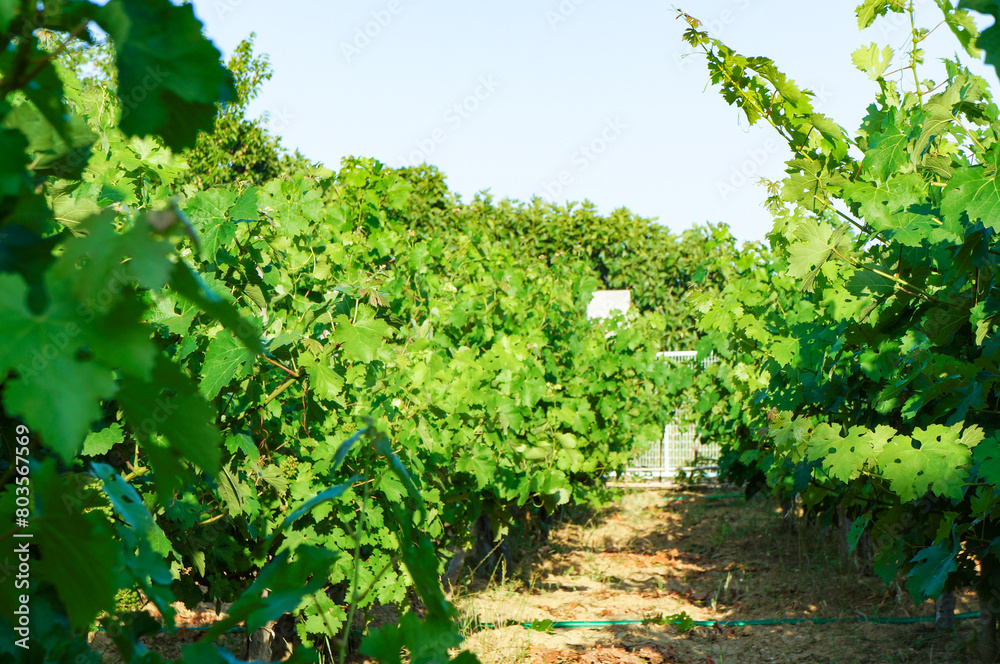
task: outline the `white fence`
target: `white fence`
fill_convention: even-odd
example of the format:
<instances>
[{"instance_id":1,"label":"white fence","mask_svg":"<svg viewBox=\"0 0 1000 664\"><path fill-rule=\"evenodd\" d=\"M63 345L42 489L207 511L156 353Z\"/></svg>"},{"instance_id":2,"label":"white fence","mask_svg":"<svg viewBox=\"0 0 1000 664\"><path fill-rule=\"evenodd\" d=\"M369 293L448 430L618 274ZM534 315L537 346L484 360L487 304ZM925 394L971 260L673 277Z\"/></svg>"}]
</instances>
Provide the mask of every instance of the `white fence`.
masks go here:
<instances>
[{"instance_id":1,"label":"white fence","mask_svg":"<svg viewBox=\"0 0 1000 664\"><path fill-rule=\"evenodd\" d=\"M708 477L714 477L717 469L716 463L721 451L718 443L703 443L697 433L696 424L684 424L670 423L665 426L663 438L653 443L646 452L635 458L626 469L626 475L630 477L656 479L673 479L683 472L688 473L698 472Z\"/></svg>"},{"instance_id":2,"label":"white fence","mask_svg":"<svg viewBox=\"0 0 1000 664\"><path fill-rule=\"evenodd\" d=\"M715 464L720 454L719 443L703 442L697 434L697 426L693 423L685 423L682 414L678 414L676 420L665 425L663 438L651 444L648 450L633 460L626 470L626 476L646 478L672 479L683 473L700 472L709 477L714 476L717 469ZM656 355L676 361L694 363L697 359L697 351L666 351ZM717 357L711 355L700 362L703 369L718 361Z\"/></svg>"},{"instance_id":3,"label":"white fence","mask_svg":"<svg viewBox=\"0 0 1000 664\"><path fill-rule=\"evenodd\" d=\"M689 363L694 363L697 359L698 351L663 351L656 354L657 358L666 358ZM712 353L701 361L702 368L705 369L712 364L718 362L718 357Z\"/></svg>"}]
</instances>

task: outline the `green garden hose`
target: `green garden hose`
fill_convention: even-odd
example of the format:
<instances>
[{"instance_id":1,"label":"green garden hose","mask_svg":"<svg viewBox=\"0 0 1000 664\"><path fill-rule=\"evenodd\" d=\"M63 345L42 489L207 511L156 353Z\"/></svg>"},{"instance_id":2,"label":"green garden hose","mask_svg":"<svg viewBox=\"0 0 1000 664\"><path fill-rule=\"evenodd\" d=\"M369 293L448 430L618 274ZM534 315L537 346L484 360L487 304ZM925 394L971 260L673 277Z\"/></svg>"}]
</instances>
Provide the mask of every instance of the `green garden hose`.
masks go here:
<instances>
[{"instance_id":1,"label":"green garden hose","mask_svg":"<svg viewBox=\"0 0 1000 664\"><path fill-rule=\"evenodd\" d=\"M760 626L809 623L821 625L842 622L885 624L910 624L935 621L935 616L921 616L919 617L857 617L835 618L791 618L747 620L721 620L693 621L693 625L710 627L718 625L722 627ZM640 624L652 624L647 620L604 620L586 621L553 621L549 626L553 628L585 628ZM955 614L955 620L976 618L980 616L980 611ZM532 622L526 622L521 625L530 629L537 624Z\"/></svg>"}]
</instances>

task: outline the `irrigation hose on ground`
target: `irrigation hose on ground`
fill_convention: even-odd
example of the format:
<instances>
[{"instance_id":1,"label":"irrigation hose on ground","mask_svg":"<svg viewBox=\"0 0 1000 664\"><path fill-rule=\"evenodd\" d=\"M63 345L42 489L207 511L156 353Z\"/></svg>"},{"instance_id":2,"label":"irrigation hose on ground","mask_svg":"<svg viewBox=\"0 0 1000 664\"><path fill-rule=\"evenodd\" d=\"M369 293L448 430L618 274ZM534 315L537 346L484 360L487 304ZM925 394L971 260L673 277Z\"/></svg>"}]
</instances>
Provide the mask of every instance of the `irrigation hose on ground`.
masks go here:
<instances>
[{"instance_id":1,"label":"irrigation hose on ground","mask_svg":"<svg viewBox=\"0 0 1000 664\"><path fill-rule=\"evenodd\" d=\"M791 618L744 620L723 620L693 621L694 626L722 627L761 626L810 623L818 625L843 622L883 624L910 624L935 621L935 616L905 617L862 617L828 618ZM647 620L597 620L593 621L554 621L548 626L555 629L560 628L587 628L613 626L619 625L652 624ZM980 617L980 611L955 614L955 620L976 618ZM520 623L525 628L531 628L535 624L530 622Z\"/></svg>"},{"instance_id":2,"label":"irrigation hose on ground","mask_svg":"<svg viewBox=\"0 0 1000 664\"><path fill-rule=\"evenodd\" d=\"M935 621L935 616L903 617L862 617L828 618L792 618L741 620L722 620L692 621L693 626L712 627L732 627L790 625L808 623L819 625L835 623L909 624L931 622ZM547 628L558 629L591 628L626 625L658 624L654 621L646 620L573 620L569 621L554 621L546 625ZM980 618L980 611L954 614L954 620ZM519 624L527 630L537 627L536 622L520 622L501 626ZM194 631L207 630L212 626L193 626L179 629ZM245 627L239 626L226 631L229 633L245 632ZM483 622L480 626L485 629L493 629L499 626ZM100 626L97 631L105 631Z\"/></svg>"},{"instance_id":3,"label":"irrigation hose on ground","mask_svg":"<svg viewBox=\"0 0 1000 664\"><path fill-rule=\"evenodd\" d=\"M664 497L666 501L679 500L689 498L693 499L698 498L712 498L716 499L731 498L745 498L745 494L740 493L738 494L715 494L693 495L671 496Z\"/></svg>"}]
</instances>

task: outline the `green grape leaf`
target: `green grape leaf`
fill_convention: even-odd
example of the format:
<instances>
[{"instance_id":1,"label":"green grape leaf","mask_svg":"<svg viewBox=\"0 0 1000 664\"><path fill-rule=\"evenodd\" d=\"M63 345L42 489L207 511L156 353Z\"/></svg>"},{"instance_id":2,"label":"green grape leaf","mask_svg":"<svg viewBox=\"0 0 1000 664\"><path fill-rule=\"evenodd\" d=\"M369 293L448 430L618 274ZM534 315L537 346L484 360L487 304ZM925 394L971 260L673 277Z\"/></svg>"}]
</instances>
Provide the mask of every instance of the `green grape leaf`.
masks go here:
<instances>
[{"instance_id":1,"label":"green grape leaf","mask_svg":"<svg viewBox=\"0 0 1000 664\"><path fill-rule=\"evenodd\" d=\"M390 472L384 472L378 479L378 490L382 492L390 502L396 503L404 499L407 495L406 488L396 475Z\"/></svg>"},{"instance_id":2,"label":"green grape leaf","mask_svg":"<svg viewBox=\"0 0 1000 664\"><path fill-rule=\"evenodd\" d=\"M286 517L278 531L283 530L299 518L307 513L319 504L329 501L337 499L353 486L354 483L362 479L360 476L354 476L346 482L324 490L306 502Z\"/></svg>"},{"instance_id":3,"label":"green grape leaf","mask_svg":"<svg viewBox=\"0 0 1000 664\"><path fill-rule=\"evenodd\" d=\"M402 664L401 656L405 645L405 639L402 627L402 619L399 625L389 624L371 630L365 637L360 648L360 652L383 664ZM411 614L407 613L404 618Z\"/></svg>"},{"instance_id":4,"label":"green grape leaf","mask_svg":"<svg viewBox=\"0 0 1000 664\"><path fill-rule=\"evenodd\" d=\"M886 182L890 176L896 173L902 165L909 161L908 145L910 137L894 125L890 125L881 133L872 136L862 163L862 168L864 172L874 177L880 182Z\"/></svg>"},{"instance_id":5,"label":"green grape leaf","mask_svg":"<svg viewBox=\"0 0 1000 664\"><path fill-rule=\"evenodd\" d=\"M184 261L178 261L174 266L170 280L170 286L184 297L227 328L250 350L256 353L263 353L264 349L257 326L239 314L238 310L231 304L212 291L196 273Z\"/></svg>"},{"instance_id":6,"label":"green grape leaf","mask_svg":"<svg viewBox=\"0 0 1000 664\"><path fill-rule=\"evenodd\" d=\"M242 452L251 462L256 463L260 458L260 452L252 437L248 434L244 433L231 434L226 437L225 444L226 449L233 455L238 451Z\"/></svg>"},{"instance_id":7,"label":"green grape leaf","mask_svg":"<svg viewBox=\"0 0 1000 664\"><path fill-rule=\"evenodd\" d=\"M790 413L782 412L774 421L768 429L768 435L773 438L777 447L783 449L789 449L797 446L806 438L810 431L810 422L803 418L793 418ZM816 450L821 456L825 456L829 448L825 450Z\"/></svg>"},{"instance_id":8,"label":"green grape leaf","mask_svg":"<svg viewBox=\"0 0 1000 664\"><path fill-rule=\"evenodd\" d=\"M996 436L990 436L974 447L973 452L973 460L976 465L977 473L980 479L994 486L1000 486L1000 443Z\"/></svg>"},{"instance_id":9,"label":"green grape leaf","mask_svg":"<svg viewBox=\"0 0 1000 664\"><path fill-rule=\"evenodd\" d=\"M326 357L322 357L317 362L306 369L310 379L310 385L321 398L328 400L335 401L341 394L345 384L344 377L339 374L336 370L328 366Z\"/></svg>"},{"instance_id":10,"label":"green grape leaf","mask_svg":"<svg viewBox=\"0 0 1000 664\"><path fill-rule=\"evenodd\" d=\"M920 246L925 239L951 238L956 236L944 229L936 218L938 210L927 208L926 203L928 185L919 174L910 172L891 175L886 183L875 183L862 179L844 185L845 200L858 208L865 221L872 229L883 232L885 236L910 246Z\"/></svg>"},{"instance_id":11,"label":"green grape leaf","mask_svg":"<svg viewBox=\"0 0 1000 664\"><path fill-rule=\"evenodd\" d=\"M213 400L224 387L234 379L241 379L247 377L252 371L255 355L244 346L232 335L227 332L219 333L209 344L201 371L201 391L207 400Z\"/></svg>"},{"instance_id":12,"label":"green grape leaf","mask_svg":"<svg viewBox=\"0 0 1000 664\"><path fill-rule=\"evenodd\" d=\"M998 186L996 165L964 167L957 170L944 188L941 208L946 226L952 229L961 229L964 225L963 214L967 214L970 222L975 223L978 219L986 226L995 230L1000 230L1000 186Z\"/></svg>"},{"instance_id":13,"label":"green grape leaf","mask_svg":"<svg viewBox=\"0 0 1000 664\"><path fill-rule=\"evenodd\" d=\"M848 554L853 553L859 541L861 536L865 531L869 523L871 518L868 513L858 517L852 521L847 534Z\"/></svg>"},{"instance_id":14,"label":"green grape leaf","mask_svg":"<svg viewBox=\"0 0 1000 664\"><path fill-rule=\"evenodd\" d=\"M824 457L823 466L833 477L843 482L847 482L859 476L866 463L872 456L872 445L869 441L870 432L862 427L852 427L844 437L840 435L839 428L823 423L816 427L811 436L808 447L808 456L813 459Z\"/></svg>"},{"instance_id":15,"label":"green grape leaf","mask_svg":"<svg viewBox=\"0 0 1000 664\"><path fill-rule=\"evenodd\" d=\"M878 425L869 434L868 439L872 449L873 458L877 458L884 448L896 435L896 429L887 425Z\"/></svg>"},{"instance_id":16,"label":"green grape leaf","mask_svg":"<svg viewBox=\"0 0 1000 664\"><path fill-rule=\"evenodd\" d=\"M93 422L101 416L101 403L115 394L116 386L111 370L90 359L78 359L77 354L89 331L81 327L74 300L60 298L59 291L51 291L49 307L42 315L33 314L26 306L27 286L18 275L0 275L0 335L5 341L0 347L0 376L5 376L11 371L17 372L17 377L8 381L3 396L8 413L21 416L64 461L70 462L78 452Z\"/></svg>"},{"instance_id":17,"label":"green grape leaf","mask_svg":"<svg viewBox=\"0 0 1000 664\"><path fill-rule=\"evenodd\" d=\"M464 451L455 464L456 471L471 473L475 479L478 488L483 488L490 485L496 475L496 463L490 453L486 450L474 446Z\"/></svg>"},{"instance_id":18,"label":"green grape leaf","mask_svg":"<svg viewBox=\"0 0 1000 664\"><path fill-rule=\"evenodd\" d=\"M90 155L90 149L96 138L81 118L74 118L70 121L64 121L61 129L55 127L45 115L32 105L26 104L19 104L3 118L3 125L8 128L20 130L28 139L28 151L34 155L30 167L35 173L70 179L78 179ZM45 93L40 91L36 98L43 100ZM43 77L49 80L54 77L54 70L51 76ZM51 112L60 113L53 108Z\"/></svg>"},{"instance_id":19,"label":"green grape leaf","mask_svg":"<svg viewBox=\"0 0 1000 664\"><path fill-rule=\"evenodd\" d=\"M170 243L156 237L148 224L137 224L121 234L115 230L114 216L110 211L88 219L75 229L79 236L64 242L65 250L53 266L53 274L66 281L84 304L86 314L102 311L123 294L123 287L135 283L150 289L161 289L174 267L168 256L172 250ZM83 263L86 269L78 268Z\"/></svg>"},{"instance_id":20,"label":"green grape leaf","mask_svg":"<svg viewBox=\"0 0 1000 664\"><path fill-rule=\"evenodd\" d=\"M847 292L857 297L867 296L876 298L883 297L893 294L896 286L892 279L888 277L868 269L857 269L846 282L844 287ZM878 266L870 266L880 269Z\"/></svg>"},{"instance_id":21,"label":"green grape leaf","mask_svg":"<svg viewBox=\"0 0 1000 664\"><path fill-rule=\"evenodd\" d=\"M92 472L102 481L102 486L115 511L137 536L148 541L152 550L164 558L173 551L173 547L162 529L156 522L152 515L143 503L142 499L137 491L107 464L91 463ZM161 565L158 569L154 568L146 571L159 571L159 577L153 579L157 583L168 585L173 581L167 565Z\"/></svg>"},{"instance_id":22,"label":"green grape leaf","mask_svg":"<svg viewBox=\"0 0 1000 664\"><path fill-rule=\"evenodd\" d=\"M976 432L960 438L959 432L964 424L960 423L951 427L940 425L931 425L924 429L916 429L912 435L921 445L919 452L926 458L926 485L921 481L916 481L918 493L922 493L931 488L936 494L956 499L961 499L968 474L968 467L972 458L969 443L977 438Z\"/></svg>"},{"instance_id":23,"label":"green grape leaf","mask_svg":"<svg viewBox=\"0 0 1000 664\"><path fill-rule=\"evenodd\" d=\"M212 475L219 473L221 453L221 436L213 423L218 415L196 390L193 381L165 356L161 355L158 359L150 383L128 376L123 376L117 401L125 413L127 422L152 459L159 489L164 492L180 485L184 479L155 469L156 463L171 464L171 472L176 472L175 462L182 457L198 466L201 470ZM155 435L162 435L170 444L169 448L163 447L154 440Z\"/></svg>"},{"instance_id":24,"label":"green grape leaf","mask_svg":"<svg viewBox=\"0 0 1000 664\"><path fill-rule=\"evenodd\" d=\"M918 554L911 559L914 565L907 576L907 589L915 602L919 603L927 599L936 599L944 590L946 582L951 573L959 569L956 557L959 551L957 543L953 546L947 546L943 543L922 549Z\"/></svg>"},{"instance_id":25,"label":"green grape leaf","mask_svg":"<svg viewBox=\"0 0 1000 664\"><path fill-rule=\"evenodd\" d=\"M200 192L187 200L184 210L199 234L205 259L210 262L215 262L218 251L233 241L236 235L236 226L227 213L237 199L236 194L225 188L215 188L208 191Z\"/></svg>"},{"instance_id":26,"label":"green grape leaf","mask_svg":"<svg viewBox=\"0 0 1000 664\"><path fill-rule=\"evenodd\" d=\"M781 200L800 205L813 213L820 213L829 206L829 193L828 189L830 182L829 176L824 172L822 163L814 159L795 159L787 163L788 167L792 172L784 181L781 188Z\"/></svg>"},{"instance_id":27,"label":"green grape leaf","mask_svg":"<svg viewBox=\"0 0 1000 664\"><path fill-rule=\"evenodd\" d=\"M985 63L991 65L996 69L1000 63L1000 4L995 0L959 0L958 9L970 9L977 12L991 15L994 19L994 23L984 30L976 40L976 46L986 52Z\"/></svg>"},{"instance_id":28,"label":"green grape leaf","mask_svg":"<svg viewBox=\"0 0 1000 664\"><path fill-rule=\"evenodd\" d=\"M324 213L323 202L319 191L302 177L298 175L291 178L274 179L263 186L259 193L258 204L263 208L270 211L275 221L288 237L307 234L310 228Z\"/></svg>"},{"instance_id":29,"label":"green grape leaf","mask_svg":"<svg viewBox=\"0 0 1000 664\"><path fill-rule=\"evenodd\" d=\"M238 516L244 512L246 500L253 495L249 486L244 482L227 467L223 465L217 478L217 489L222 500L231 516Z\"/></svg>"},{"instance_id":30,"label":"green grape leaf","mask_svg":"<svg viewBox=\"0 0 1000 664\"><path fill-rule=\"evenodd\" d=\"M230 606L224 619L217 622L205 633L204 640L211 642L239 623L245 623L247 632L251 632L286 613L295 611L305 597L321 590L327 583L330 569L338 556L338 552L312 546L298 546L294 551L282 550L259 571L253 584Z\"/></svg>"},{"instance_id":31,"label":"green grape leaf","mask_svg":"<svg viewBox=\"0 0 1000 664\"><path fill-rule=\"evenodd\" d=\"M860 47L852 53L851 57L854 64L860 71L867 73L871 80L876 80L880 78L891 62L893 55L893 50L887 46L880 50L876 44L872 43L867 46Z\"/></svg>"},{"instance_id":32,"label":"green grape leaf","mask_svg":"<svg viewBox=\"0 0 1000 664\"><path fill-rule=\"evenodd\" d=\"M373 361L377 351L385 338L389 336L391 330L390 326L383 321L375 318L375 310L367 305L359 304L356 317L353 323L345 314L334 318L335 328L332 335L334 341L343 345L343 353L349 360L369 363Z\"/></svg>"},{"instance_id":33,"label":"green grape leaf","mask_svg":"<svg viewBox=\"0 0 1000 664\"><path fill-rule=\"evenodd\" d=\"M160 135L170 149L177 151L194 145L198 132L211 129L216 113L216 103L232 101L235 92L231 75L220 62L220 53L202 34L202 25L195 16L191 5L174 5L168 0L111 0L98 11L94 19L114 40L118 73L118 94L122 109L119 127L128 136Z\"/></svg>"},{"instance_id":34,"label":"green grape leaf","mask_svg":"<svg viewBox=\"0 0 1000 664\"><path fill-rule=\"evenodd\" d=\"M250 187L241 195L229 211L230 218L235 221L248 220L256 221L259 215L258 208L258 187Z\"/></svg>"},{"instance_id":35,"label":"green grape leaf","mask_svg":"<svg viewBox=\"0 0 1000 664\"><path fill-rule=\"evenodd\" d=\"M32 84L23 86L21 90L30 101L34 107L44 118L50 127L52 132L64 142L67 138L67 122L69 115L64 101L65 93L62 82L55 67L49 66L37 70L32 78ZM46 54L36 49L32 43L30 52L32 58L43 58ZM75 179L79 176L79 172L68 176Z\"/></svg>"},{"instance_id":36,"label":"green grape leaf","mask_svg":"<svg viewBox=\"0 0 1000 664\"><path fill-rule=\"evenodd\" d=\"M280 467L272 465L259 469L259 478L276 490L280 495L284 495L288 491L289 483L285 477Z\"/></svg>"},{"instance_id":37,"label":"green grape leaf","mask_svg":"<svg viewBox=\"0 0 1000 664\"><path fill-rule=\"evenodd\" d=\"M96 432L91 432L84 441L83 448L81 452L82 456L96 456L106 454L113 446L123 442L124 434L121 424L114 423Z\"/></svg>"},{"instance_id":38,"label":"green grape leaf","mask_svg":"<svg viewBox=\"0 0 1000 664\"><path fill-rule=\"evenodd\" d=\"M868 27L880 16L884 16L888 11L893 10L898 11L898 3L894 0L864 0L857 7L855 11L858 21L858 27L862 30Z\"/></svg>"},{"instance_id":39,"label":"green grape leaf","mask_svg":"<svg viewBox=\"0 0 1000 664\"><path fill-rule=\"evenodd\" d=\"M798 356L800 349L800 343L798 339L792 338L778 339L770 344L770 351L775 360L782 365L789 365Z\"/></svg>"},{"instance_id":40,"label":"green grape leaf","mask_svg":"<svg viewBox=\"0 0 1000 664\"><path fill-rule=\"evenodd\" d=\"M968 55L978 60L981 56L981 51L976 45L980 35L974 19L965 10L954 8L949 0L935 0L939 7L944 13L945 21Z\"/></svg>"},{"instance_id":41,"label":"green grape leaf","mask_svg":"<svg viewBox=\"0 0 1000 664\"><path fill-rule=\"evenodd\" d=\"M901 435L888 442L879 454L878 461L883 476L889 480L894 491L905 501L913 500L931 490L936 494L952 498L961 498L968 473L968 467L972 456L967 442L975 441L979 434L974 432L967 437L959 438L959 430L964 426L960 423L954 426L931 425L924 429L915 429L912 440ZM920 448L914 447L914 442L919 444Z\"/></svg>"},{"instance_id":42,"label":"green grape leaf","mask_svg":"<svg viewBox=\"0 0 1000 664\"><path fill-rule=\"evenodd\" d=\"M68 509L73 503L66 499L80 495L80 487L65 484L74 479L73 475L62 476L58 473L54 459L47 459L32 470L32 484L35 508L31 523L33 533L32 546L49 554L33 562L32 575L53 585L65 605L72 626L80 631L88 629L100 611L114 611L117 574L122 550L116 541L104 515L96 510L83 514L75 509Z\"/></svg>"},{"instance_id":43,"label":"green grape leaf","mask_svg":"<svg viewBox=\"0 0 1000 664\"><path fill-rule=\"evenodd\" d=\"M925 492L915 489L915 484L919 483L926 489L932 481L926 477L927 457L918 449L913 447L911 438L904 436L897 436L886 443L877 459L882 476L889 480L892 490L899 496L902 501L913 501Z\"/></svg>"},{"instance_id":44,"label":"green grape leaf","mask_svg":"<svg viewBox=\"0 0 1000 664\"><path fill-rule=\"evenodd\" d=\"M790 246L789 253L788 273L794 277L804 277L803 289L809 291L820 268L836 252L842 252L847 248L846 225L835 230L825 222L816 223L804 220L795 233L796 242Z\"/></svg>"},{"instance_id":45,"label":"green grape leaf","mask_svg":"<svg viewBox=\"0 0 1000 664\"><path fill-rule=\"evenodd\" d=\"M958 440L958 444L973 449L986 439L986 432L977 424L973 424L972 426L968 427L962 432L962 436Z\"/></svg>"},{"instance_id":46,"label":"green grape leaf","mask_svg":"<svg viewBox=\"0 0 1000 664\"><path fill-rule=\"evenodd\" d=\"M881 547L876 556L873 567L876 575L886 584L892 583L905 560L903 552L904 546L903 538L897 537L890 537L888 541L887 545Z\"/></svg>"},{"instance_id":47,"label":"green grape leaf","mask_svg":"<svg viewBox=\"0 0 1000 664\"><path fill-rule=\"evenodd\" d=\"M956 303L949 306L940 306L930 309L922 319L922 329L934 345L945 347L951 343L956 333L969 326L970 310Z\"/></svg>"}]
</instances>

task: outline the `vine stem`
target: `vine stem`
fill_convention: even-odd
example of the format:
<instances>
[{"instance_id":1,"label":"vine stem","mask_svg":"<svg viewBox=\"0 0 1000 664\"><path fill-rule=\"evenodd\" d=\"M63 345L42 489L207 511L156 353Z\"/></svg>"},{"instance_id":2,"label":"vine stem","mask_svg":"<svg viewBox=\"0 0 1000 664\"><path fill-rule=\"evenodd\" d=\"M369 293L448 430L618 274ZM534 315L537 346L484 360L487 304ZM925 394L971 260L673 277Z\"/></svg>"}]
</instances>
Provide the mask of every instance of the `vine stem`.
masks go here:
<instances>
[{"instance_id":1,"label":"vine stem","mask_svg":"<svg viewBox=\"0 0 1000 664\"><path fill-rule=\"evenodd\" d=\"M350 631L359 600L357 590L360 573L360 552L362 538L364 534L366 509L370 494L370 484L365 484L363 498L355 540L354 563L353 578L351 588L351 600L344 629L345 633L339 644L339 658L340 664L346 664L347 649Z\"/></svg>"},{"instance_id":2,"label":"vine stem","mask_svg":"<svg viewBox=\"0 0 1000 664\"><path fill-rule=\"evenodd\" d=\"M862 264L857 261L842 254L835 248L831 247L831 251L843 260L856 269L863 269L874 273L889 279L900 286L900 290L912 296L921 298L930 303L941 304L939 300L921 289L913 285L901 278L877 268Z\"/></svg>"},{"instance_id":3,"label":"vine stem","mask_svg":"<svg viewBox=\"0 0 1000 664\"><path fill-rule=\"evenodd\" d=\"M781 127L773 121L767 111L749 97L746 93L733 79L730 75L728 70L714 53L714 51L702 45L702 48L706 56L715 60L716 64L723 73L725 77L734 88L739 91L744 101L760 113L761 117L765 119L785 140L791 146L793 143L790 136L787 136Z\"/></svg>"},{"instance_id":4,"label":"vine stem","mask_svg":"<svg viewBox=\"0 0 1000 664\"><path fill-rule=\"evenodd\" d=\"M919 75L917 69L917 55L919 42L915 23L914 8L913 0L908 3L907 11L910 20L911 30L911 57L910 68L912 71L918 102L923 109L923 103L919 80Z\"/></svg>"},{"instance_id":5,"label":"vine stem","mask_svg":"<svg viewBox=\"0 0 1000 664\"><path fill-rule=\"evenodd\" d=\"M268 395L262 405L262 406L266 405L283 393L286 389L298 380L298 376L294 378L289 378L275 389L272 393Z\"/></svg>"},{"instance_id":6,"label":"vine stem","mask_svg":"<svg viewBox=\"0 0 1000 664\"><path fill-rule=\"evenodd\" d=\"M829 209L853 225L861 231L867 233L872 231L866 224L863 224L849 216L845 213L835 208L826 201L814 193L814 198L826 204L826 209Z\"/></svg>"},{"instance_id":7,"label":"vine stem","mask_svg":"<svg viewBox=\"0 0 1000 664\"><path fill-rule=\"evenodd\" d=\"M196 523L195 525L200 526L207 525L219 520L225 517L226 513L223 512L215 516L205 520Z\"/></svg>"},{"instance_id":8,"label":"vine stem","mask_svg":"<svg viewBox=\"0 0 1000 664\"><path fill-rule=\"evenodd\" d=\"M123 481L129 482L133 479L146 475L150 471L150 467L140 467L136 466L134 470L127 474L122 477Z\"/></svg>"},{"instance_id":9,"label":"vine stem","mask_svg":"<svg viewBox=\"0 0 1000 664\"><path fill-rule=\"evenodd\" d=\"M293 378L297 379L300 377L298 373L286 367L280 363L266 356L264 356L265 361L282 370L289 374Z\"/></svg>"}]
</instances>

